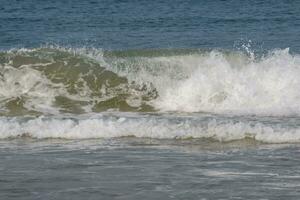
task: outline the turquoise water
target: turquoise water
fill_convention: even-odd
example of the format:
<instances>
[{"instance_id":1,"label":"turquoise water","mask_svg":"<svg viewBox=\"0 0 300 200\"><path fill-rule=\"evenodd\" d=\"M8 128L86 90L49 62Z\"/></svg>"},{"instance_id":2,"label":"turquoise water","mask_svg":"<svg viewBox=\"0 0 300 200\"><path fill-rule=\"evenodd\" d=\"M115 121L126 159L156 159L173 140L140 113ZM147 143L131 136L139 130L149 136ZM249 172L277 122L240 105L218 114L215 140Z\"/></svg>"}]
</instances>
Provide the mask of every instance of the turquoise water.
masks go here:
<instances>
[{"instance_id":1,"label":"turquoise water","mask_svg":"<svg viewBox=\"0 0 300 200\"><path fill-rule=\"evenodd\" d=\"M0 1L0 199L220 199L299 199L300 177L299 161L300 125L300 1L208 1L103 1L99 0L73 1L46 0Z\"/></svg>"}]
</instances>

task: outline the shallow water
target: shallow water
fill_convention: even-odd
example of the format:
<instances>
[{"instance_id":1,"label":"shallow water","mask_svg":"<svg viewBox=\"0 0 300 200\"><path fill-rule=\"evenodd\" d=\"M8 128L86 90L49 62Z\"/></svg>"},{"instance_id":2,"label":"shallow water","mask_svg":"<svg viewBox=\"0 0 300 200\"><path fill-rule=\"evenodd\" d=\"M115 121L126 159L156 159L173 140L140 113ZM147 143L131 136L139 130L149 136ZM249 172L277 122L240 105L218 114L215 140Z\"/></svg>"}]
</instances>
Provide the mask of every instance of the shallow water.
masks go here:
<instances>
[{"instance_id":1,"label":"shallow water","mask_svg":"<svg viewBox=\"0 0 300 200\"><path fill-rule=\"evenodd\" d=\"M209 141L183 141L124 138L109 140L42 140L22 139L10 141L1 141L1 183L0 196L4 199L13 199L17 198L28 199L100 199L185 199L297 199L300 194L300 172L299 145L264 145L249 141L230 143L216 143Z\"/></svg>"}]
</instances>

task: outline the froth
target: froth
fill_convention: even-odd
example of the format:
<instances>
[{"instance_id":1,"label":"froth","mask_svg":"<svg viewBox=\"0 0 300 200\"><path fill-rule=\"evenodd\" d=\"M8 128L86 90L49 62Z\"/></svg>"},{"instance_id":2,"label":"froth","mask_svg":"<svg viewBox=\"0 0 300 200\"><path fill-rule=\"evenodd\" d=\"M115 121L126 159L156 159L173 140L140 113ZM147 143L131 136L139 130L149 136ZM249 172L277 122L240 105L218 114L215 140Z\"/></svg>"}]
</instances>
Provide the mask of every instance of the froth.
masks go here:
<instances>
[{"instance_id":1,"label":"froth","mask_svg":"<svg viewBox=\"0 0 300 200\"><path fill-rule=\"evenodd\" d=\"M229 113L244 114L273 115L296 115L300 114L300 56L289 54L288 49L273 52L269 55L258 60L246 59L241 59L233 62L229 57L219 52L212 52L207 55L194 57L192 62L187 63L192 66L187 67L183 64L183 68L188 68L186 78L172 82L172 84L164 84L164 80L155 83L164 85L164 88L157 86L159 89L159 97L152 102L155 107L161 110L166 111L199 112Z\"/></svg>"},{"instance_id":2,"label":"froth","mask_svg":"<svg viewBox=\"0 0 300 200\"><path fill-rule=\"evenodd\" d=\"M300 129L286 124L273 124L265 121L259 122L257 120L241 120L215 117L203 116L190 117L168 116L134 115L132 114L127 116L123 115L119 116L115 115L93 115L92 117L70 118L53 118L41 117L34 119L27 120L15 118L5 118L3 116L0 120L0 138L4 139L25 136L29 136L35 138L60 138L73 139L96 138L109 138L130 136L151 138L164 139L208 138L220 141L228 141L239 140L247 138L251 138L260 141L270 143L295 143L300 142Z\"/></svg>"}]
</instances>

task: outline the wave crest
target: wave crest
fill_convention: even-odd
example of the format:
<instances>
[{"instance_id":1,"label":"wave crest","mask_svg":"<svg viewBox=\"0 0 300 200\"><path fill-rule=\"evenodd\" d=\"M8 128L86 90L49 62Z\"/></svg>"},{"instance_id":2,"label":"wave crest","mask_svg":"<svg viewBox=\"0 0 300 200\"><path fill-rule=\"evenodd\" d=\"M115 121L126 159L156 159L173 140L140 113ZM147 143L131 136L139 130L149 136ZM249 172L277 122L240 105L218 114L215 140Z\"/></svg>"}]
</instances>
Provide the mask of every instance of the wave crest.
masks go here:
<instances>
[{"instance_id":1,"label":"wave crest","mask_svg":"<svg viewBox=\"0 0 300 200\"><path fill-rule=\"evenodd\" d=\"M256 58L253 54L249 55L238 52L190 50L148 50L106 51L94 49L69 49L58 47L48 47L46 48L12 50L0 53L0 114L5 115L16 115L33 114L37 115L61 113L77 113L100 112L109 110L154 112L155 111L198 112L268 115L300 115L300 56L290 54L288 49L272 51L267 55Z\"/></svg>"}]
</instances>

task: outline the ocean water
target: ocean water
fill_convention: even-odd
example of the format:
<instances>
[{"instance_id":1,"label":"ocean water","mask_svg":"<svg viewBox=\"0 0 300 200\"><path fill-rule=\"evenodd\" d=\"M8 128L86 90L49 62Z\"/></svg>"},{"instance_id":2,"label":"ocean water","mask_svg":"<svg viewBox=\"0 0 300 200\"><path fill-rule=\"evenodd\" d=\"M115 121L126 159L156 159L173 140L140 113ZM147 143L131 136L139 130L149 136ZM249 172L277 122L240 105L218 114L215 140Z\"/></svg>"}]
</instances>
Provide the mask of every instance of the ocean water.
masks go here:
<instances>
[{"instance_id":1,"label":"ocean water","mask_svg":"<svg viewBox=\"0 0 300 200\"><path fill-rule=\"evenodd\" d=\"M300 199L300 2L296 1L192 1L128 1L124 0L104 1L100 0L72 1L44 0L0 1L0 199L210 199Z\"/></svg>"}]
</instances>

